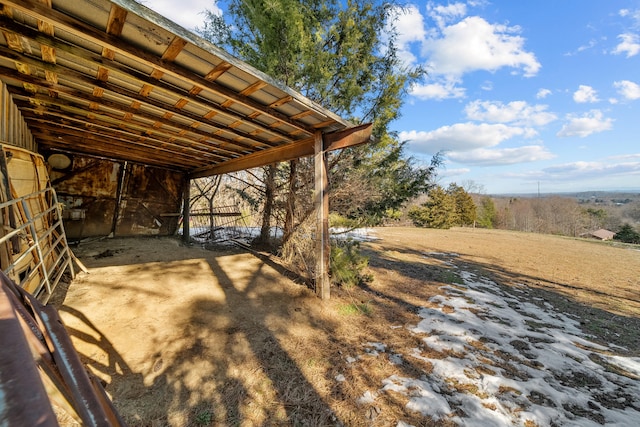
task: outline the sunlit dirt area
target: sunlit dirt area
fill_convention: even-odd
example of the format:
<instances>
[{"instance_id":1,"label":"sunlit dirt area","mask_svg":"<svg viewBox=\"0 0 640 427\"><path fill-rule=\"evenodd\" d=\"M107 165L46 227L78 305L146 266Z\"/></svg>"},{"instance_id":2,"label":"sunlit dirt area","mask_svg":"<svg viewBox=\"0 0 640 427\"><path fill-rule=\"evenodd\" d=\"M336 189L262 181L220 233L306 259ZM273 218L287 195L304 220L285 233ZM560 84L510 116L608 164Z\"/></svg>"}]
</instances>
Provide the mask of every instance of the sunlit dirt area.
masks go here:
<instances>
[{"instance_id":1,"label":"sunlit dirt area","mask_svg":"<svg viewBox=\"0 0 640 427\"><path fill-rule=\"evenodd\" d=\"M606 243L530 234L474 229L433 230L409 228L378 228L361 245L374 280L351 289L332 288L332 300L323 302L272 259L232 247L185 247L173 238L106 239L82 243L73 250L90 271L79 275L67 288L58 289L53 300L87 368L101 379L122 416L132 426L334 425L357 426L501 425L599 425L640 415L640 320L640 250ZM590 375L579 370L591 362Z\"/></svg>"}]
</instances>

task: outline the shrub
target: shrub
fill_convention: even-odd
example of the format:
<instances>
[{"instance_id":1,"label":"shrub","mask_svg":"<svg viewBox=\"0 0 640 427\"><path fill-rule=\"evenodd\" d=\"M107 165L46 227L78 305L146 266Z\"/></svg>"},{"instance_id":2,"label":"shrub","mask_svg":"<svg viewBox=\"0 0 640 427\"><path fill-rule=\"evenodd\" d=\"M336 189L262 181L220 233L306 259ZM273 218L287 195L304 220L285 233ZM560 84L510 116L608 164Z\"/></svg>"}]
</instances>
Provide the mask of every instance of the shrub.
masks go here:
<instances>
[{"instance_id":1,"label":"shrub","mask_svg":"<svg viewBox=\"0 0 640 427\"><path fill-rule=\"evenodd\" d=\"M634 228L629 224L624 224L619 230L614 237L614 239L621 241L625 243L640 244L640 233L634 230Z\"/></svg>"},{"instance_id":2,"label":"shrub","mask_svg":"<svg viewBox=\"0 0 640 427\"><path fill-rule=\"evenodd\" d=\"M359 249L359 243L349 239L342 241L334 241L331 248L330 263L331 280L334 284L348 287L352 287L371 280L371 276L366 274L364 271L368 265L368 258L360 254Z\"/></svg>"}]
</instances>

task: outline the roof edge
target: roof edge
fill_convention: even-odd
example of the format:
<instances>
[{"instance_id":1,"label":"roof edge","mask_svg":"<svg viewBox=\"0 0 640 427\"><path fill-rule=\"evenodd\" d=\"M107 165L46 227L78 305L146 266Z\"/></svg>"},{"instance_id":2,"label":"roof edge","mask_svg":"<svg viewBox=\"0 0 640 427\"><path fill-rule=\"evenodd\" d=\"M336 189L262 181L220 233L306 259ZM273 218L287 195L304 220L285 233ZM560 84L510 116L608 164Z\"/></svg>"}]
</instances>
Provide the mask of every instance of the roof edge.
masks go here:
<instances>
[{"instance_id":1,"label":"roof edge","mask_svg":"<svg viewBox=\"0 0 640 427\"><path fill-rule=\"evenodd\" d=\"M180 37L186 41L200 48L210 52L237 68L252 75L292 96L297 101L307 107L332 119L348 128L356 126L353 123L339 116L274 78L236 57L207 40L146 6L133 0L108 0L112 3L147 20Z\"/></svg>"}]
</instances>

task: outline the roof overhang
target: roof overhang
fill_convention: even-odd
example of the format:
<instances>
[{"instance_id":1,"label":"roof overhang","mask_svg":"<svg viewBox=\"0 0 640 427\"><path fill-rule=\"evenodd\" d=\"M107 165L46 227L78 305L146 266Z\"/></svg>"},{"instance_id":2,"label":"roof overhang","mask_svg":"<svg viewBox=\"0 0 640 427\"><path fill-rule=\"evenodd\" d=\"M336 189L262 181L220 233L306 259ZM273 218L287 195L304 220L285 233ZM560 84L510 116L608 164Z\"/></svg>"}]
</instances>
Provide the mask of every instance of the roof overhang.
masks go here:
<instances>
[{"instance_id":1,"label":"roof overhang","mask_svg":"<svg viewBox=\"0 0 640 427\"><path fill-rule=\"evenodd\" d=\"M230 172L313 154L315 139L321 134L326 151L368 142L371 137L371 125L356 127L298 93L153 11L131 0L0 0L0 79L4 82L41 150L69 152L128 161L179 170L194 177Z\"/></svg>"}]
</instances>

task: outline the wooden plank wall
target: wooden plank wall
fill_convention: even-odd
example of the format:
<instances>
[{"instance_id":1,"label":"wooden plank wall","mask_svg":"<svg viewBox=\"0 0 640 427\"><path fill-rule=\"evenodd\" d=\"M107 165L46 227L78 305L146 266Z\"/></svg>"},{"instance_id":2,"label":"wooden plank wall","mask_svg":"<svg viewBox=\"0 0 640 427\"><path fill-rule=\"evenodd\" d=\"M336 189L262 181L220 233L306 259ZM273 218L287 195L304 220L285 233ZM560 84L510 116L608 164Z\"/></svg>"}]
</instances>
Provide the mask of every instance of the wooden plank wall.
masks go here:
<instances>
[{"instance_id":1,"label":"wooden plank wall","mask_svg":"<svg viewBox=\"0 0 640 427\"><path fill-rule=\"evenodd\" d=\"M27 126L20 112L14 103L6 87L5 83L0 81L1 85L0 90L0 142L26 149L32 152L37 152L37 145L33 136Z\"/></svg>"}]
</instances>

